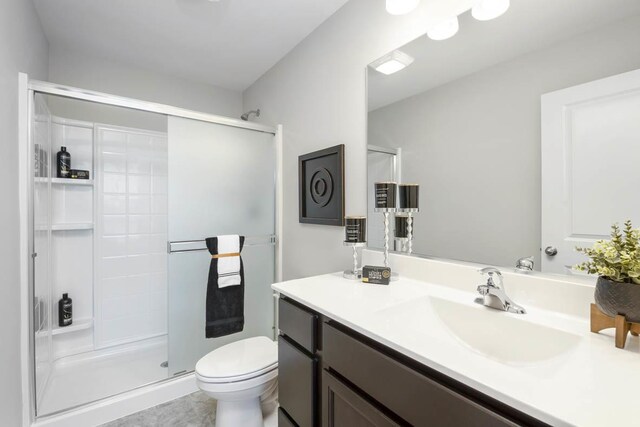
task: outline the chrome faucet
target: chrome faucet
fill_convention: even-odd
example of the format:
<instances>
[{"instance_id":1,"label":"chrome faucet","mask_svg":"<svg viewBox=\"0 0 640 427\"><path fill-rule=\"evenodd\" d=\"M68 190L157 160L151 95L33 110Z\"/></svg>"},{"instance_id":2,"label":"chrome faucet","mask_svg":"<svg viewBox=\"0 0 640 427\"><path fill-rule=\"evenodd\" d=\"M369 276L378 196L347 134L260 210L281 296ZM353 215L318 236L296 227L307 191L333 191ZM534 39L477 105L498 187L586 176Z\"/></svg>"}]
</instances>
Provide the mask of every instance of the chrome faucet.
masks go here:
<instances>
[{"instance_id":1,"label":"chrome faucet","mask_svg":"<svg viewBox=\"0 0 640 427\"><path fill-rule=\"evenodd\" d=\"M502 273L497 268L491 267L488 267L478 270L481 275L488 275L486 284L478 286L477 290L483 297L476 298L475 302L496 309L513 313L521 314L525 314L526 310L522 307L514 303L506 294L503 283Z\"/></svg>"}]
</instances>

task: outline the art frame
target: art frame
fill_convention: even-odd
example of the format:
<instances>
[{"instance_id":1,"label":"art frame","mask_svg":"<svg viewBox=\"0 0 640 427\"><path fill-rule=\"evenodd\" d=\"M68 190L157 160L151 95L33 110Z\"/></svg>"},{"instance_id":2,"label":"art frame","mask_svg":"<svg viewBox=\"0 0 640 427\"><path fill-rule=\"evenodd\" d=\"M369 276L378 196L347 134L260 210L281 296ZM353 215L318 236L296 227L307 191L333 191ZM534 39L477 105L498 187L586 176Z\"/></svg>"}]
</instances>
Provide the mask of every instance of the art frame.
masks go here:
<instances>
[{"instance_id":1,"label":"art frame","mask_svg":"<svg viewBox=\"0 0 640 427\"><path fill-rule=\"evenodd\" d=\"M299 223L316 224L336 226L344 226L345 208L344 150L344 143L332 147L299 156L298 164L299 168Z\"/></svg>"}]
</instances>

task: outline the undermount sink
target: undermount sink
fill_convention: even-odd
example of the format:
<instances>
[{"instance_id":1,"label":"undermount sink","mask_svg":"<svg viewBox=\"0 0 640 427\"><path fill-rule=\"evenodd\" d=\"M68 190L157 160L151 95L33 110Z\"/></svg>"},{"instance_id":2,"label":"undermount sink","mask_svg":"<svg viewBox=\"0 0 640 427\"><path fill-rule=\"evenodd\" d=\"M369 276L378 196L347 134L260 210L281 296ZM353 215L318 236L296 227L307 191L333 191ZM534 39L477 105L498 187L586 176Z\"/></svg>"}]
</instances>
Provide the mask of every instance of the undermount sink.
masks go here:
<instances>
[{"instance_id":1,"label":"undermount sink","mask_svg":"<svg viewBox=\"0 0 640 427\"><path fill-rule=\"evenodd\" d=\"M426 328L435 328L442 327L459 342L465 346L489 358L508 364L532 364L559 356L576 347L582 338L578 335L527 321L524 315L506 313L479 305L459 303L454 301L435 297L426 297L385 309L383 314L388 326L405 329L416 337L432 335ZM430 313L434 313L439 322L435 321Z\"/></svg>"}]
</instances>

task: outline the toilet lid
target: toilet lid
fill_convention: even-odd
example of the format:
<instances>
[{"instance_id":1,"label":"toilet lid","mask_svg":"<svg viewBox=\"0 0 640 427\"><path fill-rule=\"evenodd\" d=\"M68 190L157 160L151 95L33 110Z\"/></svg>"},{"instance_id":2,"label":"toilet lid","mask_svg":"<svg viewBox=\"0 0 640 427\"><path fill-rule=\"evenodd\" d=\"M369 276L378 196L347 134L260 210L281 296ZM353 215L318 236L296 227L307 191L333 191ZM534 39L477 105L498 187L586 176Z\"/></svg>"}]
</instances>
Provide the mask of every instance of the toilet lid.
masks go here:
<instances>
[{"instance_id":1,"label":"toilet lid","mask_svg":"<svg viewBox=\"0 0 640 427\"><path fill-rule=\"evenodd\" d=\"M209 353L197 362L195 369L197 374L201 377L213 379L226 379L231 380L236 377L246 378L259 373L271 370L277 366L277 343L266 337L262 336L240 340L223 346Z\"/></svg>"}]
</instances>

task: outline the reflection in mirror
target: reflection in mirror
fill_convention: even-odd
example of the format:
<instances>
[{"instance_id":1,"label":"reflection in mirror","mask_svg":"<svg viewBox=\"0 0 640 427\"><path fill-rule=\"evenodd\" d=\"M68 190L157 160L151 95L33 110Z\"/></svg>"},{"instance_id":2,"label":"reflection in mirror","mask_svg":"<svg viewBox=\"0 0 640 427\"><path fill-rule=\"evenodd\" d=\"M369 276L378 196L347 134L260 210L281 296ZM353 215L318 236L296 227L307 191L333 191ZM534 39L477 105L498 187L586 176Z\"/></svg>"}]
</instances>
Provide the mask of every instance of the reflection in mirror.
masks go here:
<instances>
[{"instance_id":1,"label":"reflection in mirror","mask_svg":"<svg viewBox=\"0 0 640 427\"><path fill-rule=\"evenodd\" d=\"M373 196L373 190L375 182L396 182L400 181L401 149L369 145L367 153L368 175L367 188L371 189L371 193L368 199L368 218L373 219L367 222L367 226L368 246L374 248L384 248L384 227L382 217L375 212L375 199ZM391 249L398 249L394 244Z\"/></svg>"},{"instance_id":2,"label":"reflection in mirror","mask_svg":"<svg viewBox=\"0 0 640 427\"><path fill-rule=\"evenodd\" d=\"M513 3L505 14L490 22L480 22L467 13L459 17L459 32L450 39L435 42L426 35L398 49L414 59L410 66L388 76L368 67L368 151L369 247L382 248L382 216L372 210L374 181L419 183L421 206L415 217L413 252L418 254L515 268L519 259L533 256L533 269L547 272L579 274L571 267L582 260L574 246L590 246L595 240L607 238L610 224L630 219L640 224L640 200L636 197L639 181L637 169L640 149L640 1L632 0L521 0ZM403 241L396 241L395 250L402 250Z\"/></svg>"}]
</instances>

